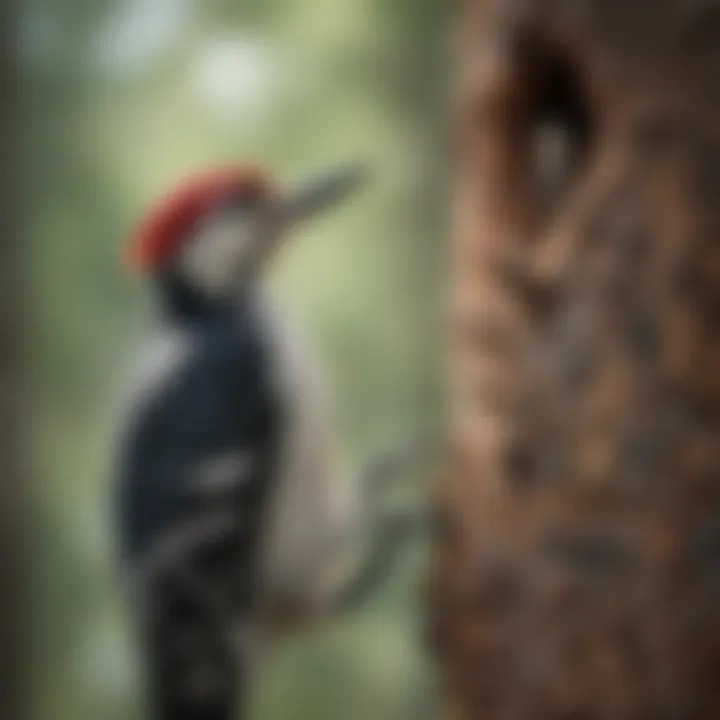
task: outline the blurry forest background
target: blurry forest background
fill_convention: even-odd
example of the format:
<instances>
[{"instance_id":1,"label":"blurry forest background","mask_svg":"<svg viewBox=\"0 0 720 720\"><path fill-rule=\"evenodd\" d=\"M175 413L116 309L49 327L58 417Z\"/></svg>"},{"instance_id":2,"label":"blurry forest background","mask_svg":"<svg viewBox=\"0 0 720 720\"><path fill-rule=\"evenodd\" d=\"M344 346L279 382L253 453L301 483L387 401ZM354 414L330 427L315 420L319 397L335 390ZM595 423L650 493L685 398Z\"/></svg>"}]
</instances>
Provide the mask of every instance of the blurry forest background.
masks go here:
<instances>
[{"instance_id":1,"label":"blurry forest background","mask_svg":"<svg viewBox=\"0 0 720 720\"><path fill-rule=\"evenodd\" d=\"M138 672L112 551L107 474L109 447L123 368L150 321L149 300L141 281L126 274L120 261L123 237L149 200L189 170L219 161L251 157L288 178L340 160L362 158L375 165L374 183L343 210L315 225L285 254L274 281L313 333L332 370L353 454L360 462L437 415L437 291L444 233L443 138L444 19L441 0L21 0L25 245L32 274L34 385L32 454L34 518L32 536L34 661L32 671L35 720L125 720L139 718ZM359 612L315 636L297 640L278 656L259 695L254 716L263 720L307 719L379 720L429 716L426 666L418 636L422 626L418 598L422 549L408 551L391 583Z\"/></svg>"}]
</instances>

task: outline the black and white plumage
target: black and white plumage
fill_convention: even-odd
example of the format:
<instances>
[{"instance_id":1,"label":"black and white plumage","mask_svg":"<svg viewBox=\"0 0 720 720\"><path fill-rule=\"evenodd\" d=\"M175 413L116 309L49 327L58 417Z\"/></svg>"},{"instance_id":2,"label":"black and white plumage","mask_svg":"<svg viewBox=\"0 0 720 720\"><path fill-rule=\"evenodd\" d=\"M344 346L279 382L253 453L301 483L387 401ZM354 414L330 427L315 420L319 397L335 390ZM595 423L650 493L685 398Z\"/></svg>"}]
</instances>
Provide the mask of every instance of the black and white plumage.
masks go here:
<instances>
[{"instance_id":1,"label":"black and white plumage","mask_svg":"<svg viewBox=\"0 0 720 720\"><path fill-rule=\"evenodd\" d=\"M355 176L344 171L290 201L236 175L198 180L163 203L140 233L140 253L156 281L162 307L161 321L142 356L120 442L116 486L118 525L122 555L132 587L145 658L153 717L160 720L231 720L242 707L246 683L277 620L312 620L328 609L347 576L358 537L358 505L343 461L323 379L296 330L270 304L260 289L262 269L289 224L307 211L336 200L355 184Z\"/></svg>"}]
</instances>

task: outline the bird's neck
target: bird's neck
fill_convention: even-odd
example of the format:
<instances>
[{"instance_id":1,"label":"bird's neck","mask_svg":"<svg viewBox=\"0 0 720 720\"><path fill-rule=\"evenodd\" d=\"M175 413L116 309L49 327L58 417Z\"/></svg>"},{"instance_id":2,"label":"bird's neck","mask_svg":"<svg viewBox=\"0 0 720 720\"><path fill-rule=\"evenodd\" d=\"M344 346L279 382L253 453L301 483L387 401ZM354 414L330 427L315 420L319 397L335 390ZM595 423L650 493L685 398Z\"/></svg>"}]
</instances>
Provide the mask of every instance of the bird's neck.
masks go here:
<instances>
[{"instance_id":1,"label":"bird's neck","mask_svg":"<svg viewBox=\"0 0 720 720\"><path fill-rule=\"evenodd\" d=\"M196 288L174 273L169 273L158 278L158 286L161 311L163 319L172 323L189 324L215 322L220 322L231 319L242 313L243 308L248 306L254 293L253 287L249 284L244 284L231 295L220 297L215 297Z\"/></svg>"}]
</instances>

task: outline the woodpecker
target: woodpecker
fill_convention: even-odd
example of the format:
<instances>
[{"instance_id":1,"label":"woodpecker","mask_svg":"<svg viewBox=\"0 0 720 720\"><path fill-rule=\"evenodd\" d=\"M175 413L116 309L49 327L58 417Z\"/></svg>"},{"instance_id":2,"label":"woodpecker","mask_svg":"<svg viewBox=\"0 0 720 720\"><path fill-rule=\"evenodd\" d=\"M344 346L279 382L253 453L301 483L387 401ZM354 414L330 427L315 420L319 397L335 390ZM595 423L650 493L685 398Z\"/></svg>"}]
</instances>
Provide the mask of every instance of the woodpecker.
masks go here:
<instances>
[{"instance_id":1,"label":"woodpecker","mask_svg":"<svg viewBox=\"0 0 720 720\"><path fill-rule=\"evenodd\" d=\"M345 464L323 376L301 335L269 299L263 283L269 263L298 224L349 196L362 182L364 173L356 166L330 171L296 189L280 189L259 169L237 166L199 174L162 198L140 224L127 246L130 265L144 273L155 288L159 309L157 325L141 354L118 444L115 487L120 551L130 583L146 667L152 716L157 720L230 720L243 711L249 683L261 653L278 627L313 621L328 611L357 566L360 513L356 490Z\"/></svg>"}]
</instances>

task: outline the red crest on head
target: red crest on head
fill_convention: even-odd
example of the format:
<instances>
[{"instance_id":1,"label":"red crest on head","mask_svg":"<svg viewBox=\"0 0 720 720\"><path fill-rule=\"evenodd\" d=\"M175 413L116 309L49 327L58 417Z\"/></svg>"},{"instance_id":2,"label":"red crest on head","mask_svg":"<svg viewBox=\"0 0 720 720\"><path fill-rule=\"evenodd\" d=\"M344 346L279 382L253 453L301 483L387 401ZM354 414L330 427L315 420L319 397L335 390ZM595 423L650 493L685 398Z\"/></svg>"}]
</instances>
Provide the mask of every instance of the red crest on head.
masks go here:
<instances>
[{"instance_id":1,"label":"red crest on head","mask_svg":"<svg viewBox=\"0 0 720 720\"><path fill-rule=\"evenodd\" d=\"M209 171L196 175L160 199L144 218L130 239L127 258L131 267L140 270L150 270L161 265L176 252L183 240L202 216L218 202L235 198L239 200L259 199L267 195L270 189L266 176L260 170L239 166Z\"/></svg>"}]
</instances>

